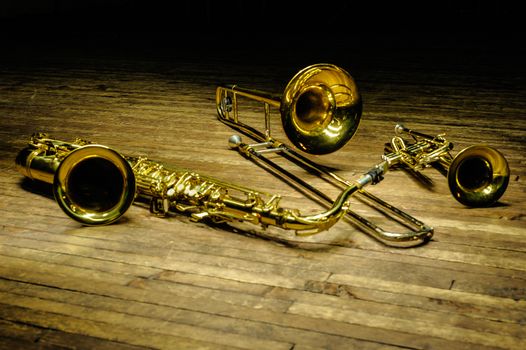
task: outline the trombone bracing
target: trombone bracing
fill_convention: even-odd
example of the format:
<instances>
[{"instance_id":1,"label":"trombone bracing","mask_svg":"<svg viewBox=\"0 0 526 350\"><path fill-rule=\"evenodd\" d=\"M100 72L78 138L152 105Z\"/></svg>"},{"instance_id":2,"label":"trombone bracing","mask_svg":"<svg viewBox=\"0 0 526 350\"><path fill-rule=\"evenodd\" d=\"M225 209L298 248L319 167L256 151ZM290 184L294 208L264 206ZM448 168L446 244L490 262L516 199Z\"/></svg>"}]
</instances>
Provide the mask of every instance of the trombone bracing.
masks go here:
<instances>
[{"instance_id":1,"label":"trombone bracing","mask_svg":"<svg viewBox=\"0 0 526 350\"><path fill-rule=\"evenodd\" d=\"M349 141L356 131L361 117L362 101L354 80L344 69L331 64L322 63L309 66L297 73L289 82L281 96L260 91L242 88L235 85L221 85L216 88L216 103L218 119L224 123L255 140L257 144L244 144L239 136L234 136L229 139L230 146L288 183L306 192L328 205L333 202L330 197L264 156L267 152L276 152L297 165L341 188L347 188L353 184L299 153L284 143L273 138L270 129L270 107L279 108L284 130L290 141L302 151L313 154L325 154L338 150ZM393 220L409 228L408 232L391 232L383 229L364 217L351 210L346 210L347 217L365 232L387 245L398 247L409 247L419 245L430 240L433 234L433 228L363 189L364 185L377 183L389 169L389 163L384 160L369 171L365 177L367 181L360 179L358 183L364 182L351 194L362 201L383 213ZM265 114L265 130L261 131L239 120L238 100L240 96L263 103Z\"/></svg>"}]
</instances>

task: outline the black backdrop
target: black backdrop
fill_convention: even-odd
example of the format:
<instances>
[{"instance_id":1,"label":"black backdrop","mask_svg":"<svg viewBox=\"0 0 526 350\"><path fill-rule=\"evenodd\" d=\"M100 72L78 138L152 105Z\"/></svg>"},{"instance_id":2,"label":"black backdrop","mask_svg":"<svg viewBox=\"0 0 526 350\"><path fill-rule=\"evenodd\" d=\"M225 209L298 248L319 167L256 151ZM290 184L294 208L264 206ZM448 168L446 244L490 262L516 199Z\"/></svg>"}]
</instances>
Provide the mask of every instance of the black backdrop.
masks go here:
<instances>
[{"instance_id":1,"label":"black backdrop","mask_svg":"<svg viewBox=\"0 0 526 350\"><path fill-rule=\"evenodd\" d=\"M521 34L521 21L518 6L496 1L363 1L277 1L273 0L231 1L225 2L209 0L171 1L149 0L5 0L0 2L1 38L4 46L45 45L115 47L123 46L134 47L157 45L168 48L197 46L224 47L280 47L309 46L322 50L327 47L430 47L522 50L524 45Z\"/></svg>"}]
</instances>

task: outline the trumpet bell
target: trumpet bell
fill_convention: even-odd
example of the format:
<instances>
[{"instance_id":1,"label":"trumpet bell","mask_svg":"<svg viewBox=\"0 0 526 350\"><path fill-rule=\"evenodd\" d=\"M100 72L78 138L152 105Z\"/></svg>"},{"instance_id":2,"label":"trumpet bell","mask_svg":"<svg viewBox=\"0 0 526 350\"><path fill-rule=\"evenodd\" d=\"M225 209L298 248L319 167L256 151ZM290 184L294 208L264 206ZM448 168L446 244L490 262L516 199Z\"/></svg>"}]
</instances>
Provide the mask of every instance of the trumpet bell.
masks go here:
<instances>
[{"instance_id":1,"label":"trumpet bell","mask_svg":"<svg viewBox=\"0 0 526 350\"><path fill-rule=\"evenodd\" d=\"M128 162L117 152L104 146L96 145L87 145L72 151L60 164L54 176L53 185L53 192L56 200L61 208L72 218L86 225L100 225L112 223L122 216L134 201L136 188L135 177L132 169Z\"/></svg>"},{"instance_id":2,"label":"trumpet bell","mask_svg":"<svg viewBox=\"0 0 526 350\"><path fill-rule=\"evenodd\" d=\"M309 66L298 72L289 82L284 91L280 105L281 118L284 131L291 142L299 149L311 154L328 154L341 148L351 139L358 127L362 112L362 101L356 83L350 74L340 67L330 64L321 63Z\"/></svg>"},{"instance_id":3,"label":"trumpet bell","mask_svg":"<svg viewBox=\"0 0 526 350\"><path fill-rule=\"evenodd\" d=\"M477 207L486 207L495 203L505 193L509 180L509 166L504 156L497 150L491 147L479 145L475 145L467 148L458 153L451 163L448 173L448 182L449 188L453 196L461 203L468 206Z\"/></svg>"}]
</instances>

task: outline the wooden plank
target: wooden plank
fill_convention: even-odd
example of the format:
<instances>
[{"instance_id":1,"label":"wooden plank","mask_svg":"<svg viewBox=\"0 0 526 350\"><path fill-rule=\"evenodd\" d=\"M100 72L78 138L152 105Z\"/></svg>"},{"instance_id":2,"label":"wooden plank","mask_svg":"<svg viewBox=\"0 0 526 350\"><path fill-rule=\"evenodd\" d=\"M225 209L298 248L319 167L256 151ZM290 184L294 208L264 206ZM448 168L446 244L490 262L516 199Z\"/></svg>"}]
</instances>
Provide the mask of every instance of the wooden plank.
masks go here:
<instances>
[{"instance_id":1,"label":"wooden plank","mask_svg":"<svg viewBox=\"0 0 526 350\"><path fill-rule=\"evenodd\" d=\"M59 331L50 331L48 330L43 337L39 338L38 345L42 348L60 348L83 349L92 349L94 348L106 350L116 349L121 350L138 350L151 348L148 346L145 347L141 346L132 345L115 341L111 341L101 338L96 338L79 334L75 334ZM195 344L196 347L199 344Z\"/></svg>"},{"instance_id":2,"label":"wooden plank","mask_svg":"<svg viewBox=\"0 0 526 350\"><path fill-rule=\"evenodd\" d=\"M258 279L254 279L251 274L245 274L246 278L242 279L238 273L228 276L221 270L205 270L202 268L199 270L185 269L185 266L192 266L195 264L178 264L177 268L177 272L166 271L158 274L145 275L126 283L132 283L136 286L141 286L144 278L150 279L158 279L170 281L178 280L181 275L181 271L186 271L182 274L186 277L182 280L186 284L190 284L198 286L224 290L228 290L258 295L268 290L269 286L279 286L278 280L268 280L268 282L261 280L258 274ZM371 278L367 279L358 275L352 276L353 287L360 286L374 290L395 292L393 289L387 290L380 284L368 284L366 282L362 285L355 283L358 281L374 281ZM463 290L457 286L469 282L462 280L457 273L456 276L457 280L455 280L452 285L451 282L445 283L442 288L428 287L430 289L438 291L442 290L447 291L446 287L453 288L453 290ZM325 289L325 283L323 282L310 279L302 283L305 285L297 285L293 288L300 289L307 288L310 290L315 290L317 284L320 288ZM489 286L498 285L505 289L506 282L502 280L498 284L494 278L490 279L484 276L477 275L473 278L479 279L486 278ZM108 260L101 265L104 271L109 271L118 272L114 269L109 269L114 263ZM442 293L442 295L436 294L432 294L427 296L439 300L444 300L444 296L448 293ZM105 259L115 259L120 255L112 250ZM489 298L480 300L479 308L485 305L491 305ZM382 281L386 284L391 283L390 278L386 277L381 280L379 275L375 280ZM35 247L43 248L45 242L37 241ZM101 255L101 250L97 250L97 259L103 259L105 255ZM448 301L460 303L466 302L466 300L453 299ZM22 240L24 246L31 246L31 241ZM95 264L88 263L87 266L98 269ZM415 285L413 289L418 290L418 286L424 281L420 280L418 285ZM408 291L402 288L398 292L403 293ZM205 262L206 257L201 257L202 262ZM330 280L338 278L334 274ZM216 287L216 282L220 283L221 287ZM331 283L327 283L327 289L329 290ZM80 253L81 251L78 247L75 252ZM256 284L264 282L267 286ZM471 293L465 293L470 299ZM131 265L131 269L135 269L135 265ZM415 298L416 294L412 294L411 298ZM492 305L499 305L500 301ZM510 303L510 307L517 303ZM17 248L12 252L16 254ZM159 288L164 288L162 283ZM16 243L16 239L15 242L8 242L11 244ZM125 254L123 259L127 259ZM146 260L150 258L140 258ZM49 262L49 258L45 261ZM301 265L299 261L298 267ZM123 264L119 262L117 265ZM520 287L520 284L515 285ZM337 284L334 286L341 286Z\"/></svg>"},{"instance_id":3,"label":"wooden plank","mask_svg":"<svg viewBox=\"0 0 526 350\"><path fill-rule=\"evenodd\" d=\"M77 317L44 312L34 309L25 309L25 308L3 305L0 309L0 314L3 319L15 319L27 323L38 325L39 327L57 329L71 333L78 333L83 334L88 333L93 336L111 340L151 348L149 347L166 348L175 347L183 349L194 349L197 347L205 349L218 349L236 348L232 346L222 346L216 343L196 340L150 331L146 332L138 329L114 324L110 324L103 322L99 322L76 318Z\"/></svg>"},{"instance_id":4,"label":"wooden plank","mask_svg":"<svg viewBox=\"0 0 526 350\"><path fill-rule=\"evenodd\" d=\"M277 313L258 322L250 320L263 309L255 307L252 312L244 306L237 309L242 312L245 310L245 316L233 317L228 314L232 308L224 308L224 301L213 301L217 309L217 314L211 313L208 298L199 301L199 296L195 295L190 303L186 302L184 297L175 299L167 289L162 290L148 289L148 293L143 293L141 289L129 288L125 289L127 297L112 298L104 296L98 296L94 293L81 293L40 286L10 282L0 285L2 289L8 289L13 295L13 302L18 303L24 294L43 300L49 300L59 302L65 300L69 303L76 305L88 305L94 309L91 313L97 310L110 310L114 312L126 314L128 319L133 315L138 315L149 318L160 318L167 322L175 322L182 324L221 330L226 328L241 334L249 336L259 336L274 338L279 340L292 339L300 343L305 342L322 346L346 347L352 344L369 349L377 348L374 342L362 342L347 337L344 333L340 336L333 336L310 330L306 331L301 329L303 327L292 327L287 323L281 321L283 314ZM130 301L137 297L144 298L145 302L136 302L130 307ZM169 304L180 306L175 308ZM119 291L114 286L113 291ZM192 309L201 311L188 311Z\"/></svg>"},{"instance_id":5,"label":"wooden plank","mask_svg":"<svg viewBox=\"0 0 526 350\"><path fill-rule=\"evenodd\" d=\"M346 266L363 266L362 274L367 273L373 265L377 265L373 258L381 260L385 270L386 279L393 280L388 271L392 269L403 270L417 264L421 266L422 276L414 274L406 277L411 277L420 284L432 285L447 288L453 279L457 282L456 289L463 283L476 280L480 282L486 281L487 286L498 285L505 289L516 289L520 293L521 282L517 278L521 275L516 271L510 271L508 279L501 276L504 272L501 268L495 269L493 278L483 263L480 269L470 268L466 270L466 265L444 264L439 270L444 268L458 270L450 277L445 276L439 286L437 278L426 282L424 276L433 275L436 268L437 260L429 260L395 255L388 255L392 260L385 260L383 254L375 254L371 252L338 248L345 255L336 255L322 256L318 253L306 255L308 252L302 252L303 257L309 256L309 264L305 265L304 259L296 254L292 256L275 257L271 264L265 254L256 254L251 250L216 249L213 257L207 258L206 253L211 247L194 244L187 245L182 251L179 243L162 253L162 257L172 257L178 261L179 271L194 272L200 269L190 261L212 264L208 271L203 270L199 273L228 278L227 272L212 266L229 264L233 267L242 264L250 271L269 272L274 275L268 277L268 284L273 285L292 286L294 279L287 275L284 280L278 283L274 271L279 268L286 275L289 271L296 276L308 266L310 270L301 276L307 276L309 280L324 280L328 273ZM100 241L87 238L74 238L69 236L39 234L33 237L64 240L71 243L75 240L80 242L84 241L90 245L85 248L81 247L73 248L80 253L84 251L89 252L89 246L95 243L97 247L106 249L98 249L96 258L115 260L122 264L129 259L129 253L137 253L139 249L145 253L144 247L135 244L133 249L122 253L107 249L112 246L121 247L119 242L112 243L104 240ZM18 238L10 238L5 244L31 247L62 252L64 248L55 247L55 244L38 241L30 241ZM171 268L171 266L149 256L146 258L154 268ZM160 246L152 250L152 255L159 254ZM257 257L260 262L255 263L245 261ZM299 280L294 286L302 286L303 282ZM241 278L243 271L238 271L237 278ZM263 274L256 277L262 282ZM289 265L293 270L283 269ZM313 273L313 267L320 272ZM504 295L495 290L496 295ZM138 256L137 265L142 257ZM503 254L509 254L504 250ZM379 271L377 267L377 277Z\"/></svg>"},{"instance_id":6,"label":"wooden plank","mask_svg":"<svg viewBox=\"0 0 526 350\"><path fill-rule=\"evenodd\" d=\"M182 250L179 246L171 248L164 252L160 246L155 252L162 254L163 258L136 255L130 257L131 251L121 253L111 248L111 242L93 240L88 238L76 238L77 242L96 243L100 247L93 258L109 261L117 261L117 265L122 265L126 262L137 265L144 262L153 268L144 272L143 277L154 275L164 269L176 269L181 272L218 277L224 279L292 288L302 288L306 277L308 281L324 281L329 274L346 266L354 266L355 273L364 276L376 262L371 260L375 255L370 252L361 254L353 249L352 253L357 256L335 255L325 258L312 254L307 266L301 256L275 256L273 263L268 262L267 256L261 254L260 261L253 263L248 260L257 256L253 251L234 250L230 249L222 256L222 249L215 249L213 257L206 254L209 248L198 245L192 245L192 250ZM420 260L395 256L393 261L382 260L384 273L380 275L381 269L377 267L375 274L377 278L382 276L385 280L394 280L389 271L394 270L404 270L419 264L421 273L405 276L405 282L447 289L454 279L455 289L470 291L469 287L474 281L478 281L478 291L484 286L491 295L506 296L509 291L514 298L520 297L522 281L515 272L507 278L498 275L500 270L496 270L493 276L484 268L472 271L457 270L441 279L426 277L436 275L436 271L444 271L444 268L451 269L448 265L439 267L426 266ZM16 238L3 241L6 245L61 252L74 251L78 254L90 254L90 248L81 246L75 248L46 242ZM119 247L121 243L115 242L113 247ZM167 258L173 261L167 264L164 262ZM46 238L45 234L40 234L38 238ZM73 242L73 238L66 237L67 241ZM101 262L103 267L109 263ZM493 287L499 285L501 290ZM233 253L235 257L227 257ZM191 252L196 249L197 253ZM240 264L243 268L239 269Z\"/></svg>"},{"instance_id":7,"label":"wooden plank","mask_svg":"<svg viewBox=\"0 0 526 350\"><path fill-rule=\"evenodd\" d=\"M45 332L44 330L24 324L7 321L0 319L0 338L8 344L15 344L16 339L23 340L27 344L33 344L37 342L42 336ZM7 348L6 346L3 346L2 349Z\"/></svg>"},{"instance_id":8,"label":"wooden plank","mask_svg":"<svg viewBox=\"0 0 526 350\"><path fill-rule=\"evenodd\" d=\"M481 330L475 331L454 325L450 325L427 323L423 318L421 322L407 321L399 318L379 315L372 316L368 313L364 313L354 310L339 310L331 307L317 306L308 304L296 303L291 308L289 312L297 314L325 319L362 324L380 328L385 328L402 332L406 332L409 328L413 332L425 336L432 336L447 339L456 342L460 341L488 346L514 349L519 349L524 347L526 343L523 339L516 336L509 336L501 334L487 333Z\"/></svg>"},{"instance_id":9,"label":"wooden plank","mask_svg":"<svg viewBox=\"0 0 526 350\"><path fill-rule=\"evenodd\" d=\"M332 155L312 157L351 181L380 160L384 144L394 136L394 125L399 122L431 135L443 132L456 144L454 152L482 141L505 152L512 174L509 186L497 207L466 209L450 196L445 177L431 169L424 170L432 185L422 184L403 171L392 171L370 191L436 228L434 239L425 246L409 249L388 248L342 221L328 233L292 244L261 239L250 229L194 223L182 214L159 219L140 206L133 206L119 224L101 227L83 227L62 213L48 190L28 183L15 170L13 159L33 132L39 130L67 140L80 136L111 146L126 154L141 155L283 196L282 205L310 213L321 210L301 194L228 149L226 140L234 131L216 120L214 93L216 82L228 82L278 93L303 63L320 58L311 51L287 61L282 53L269 52L249 63L250 51L233 57L216 52L207 59L181 55L167 59L157 58L76 56L45 53L18 59L0 57L0 186L0 348L13 348L223 348L348 349L409 348L516 349L524 347L526 283L524 229L526 190L525 144L525 79L511 64L524 61L521 55L504 60L489 53L465 53L461 58L446 52L390 52L390 56L326 51L323 56L353 72L365 102L359 130L348 145ZM257 126L262 125L260 104L243 101L243 117ZM390 225L385 218L353 200L351 209L383 225ZM341 191L308 175L307 180L334 197ZM273 109L272 129L277 137L285 140L278 111Z\"/></svg>"},{"instance_id":10,"label":"wooden plank","mask_svg":"<svg viewBox=\"0 0 526 350\"><path fill-rule=\"evenodd\" d=\"M440 338L424 338L420 336L416 337L406 333L390 332L383 330L336 322L319 321L315 319L301 317L257 309L243 307L225 308L221 302L215 301L211 304L205 300L198 302L192 301L188 303L184 297L174 299L166 290L158 291L152 289L145 293L136 293L133 289L111 288L112 293L117 293L118 299L114 300L106 297L102 298L96 296L95 292L83 293L74 293L54 288L50 289L40 286L22 285L13 289L15 293L21 292L25 294L39 296L39 298L58 300L70 300L75 303L91 305L97 308L107 308L135 313L147 306L148 315L152 314L152 305L165 305L176 306L178 310L170 309L169 315L185 314L183 323L197 322L199 326L208 326L221 329L238 319L242 322L243 326L235 327L238 332L246 332L250 335L264 333L266 337L294 340L299 344L312 345L317 344L321 347L333 346L337 348L352 346L367 348L376 348L375 343L380 342L380 349L390 345L426 347L422 344L444 344ZM130 300L138 299L146 301L145 305L134 303L135 307L131 309L127 305ZM190 317L186 310L194 310L199 311L198 316ZM93 286L95 290L101 290L101 283L86 285ZM94 298L103 300L96 303L86 301ZM213 321L219 318L220 322L213 326ZM214 314L228 316L226 318L214 316ZM466 348L471 348L470 343L465 343ZM204 320L201 312L206 314ZM66 293L68 298L63 298ZM86 288L82 286L79 290Z\"/></svg>"},{"instance_id":11,"label":"wooden plank","mask_svg":"<svg viewBox=\"0 0 526 350\"><path fill-rule=\"evenodd\" d=\"M25 324L0 320L0 349L15 349L19 348L28 349L91 349L95 348L100 349L136 350L145 349L144 347L137 346L106 340L102 338L95 338L87 336L35 327Z\"/></svg>"}]
</instances>

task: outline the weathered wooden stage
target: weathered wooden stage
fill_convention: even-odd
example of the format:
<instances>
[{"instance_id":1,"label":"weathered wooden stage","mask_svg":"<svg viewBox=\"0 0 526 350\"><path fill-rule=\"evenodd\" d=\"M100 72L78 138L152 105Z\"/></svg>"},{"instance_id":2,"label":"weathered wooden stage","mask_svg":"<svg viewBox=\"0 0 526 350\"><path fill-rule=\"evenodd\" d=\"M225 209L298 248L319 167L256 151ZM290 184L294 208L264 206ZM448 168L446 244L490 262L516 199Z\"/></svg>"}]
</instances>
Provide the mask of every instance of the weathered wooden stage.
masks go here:
<instances>
[{"instance_id":1,"label":"weathered wooden stage","mask_svg":"<svg viewBox=\"0 0 526 350\"><path fill-rule=\"evenodd\" d=\"M413 349L526 349L526 257L525 196L526 86L522 56L490 51L347 52L343 49L333 53L269 52L263 57L255 52L220 53L213 51L136 55L44 50L32 56L17 51L0 59L0 348L135 349L143 348L346 349L408 348ZM85 227L65 216L50 195L49 188L26 180L15 170L14 159L33 132L46 132L57 139L71 141L78 137L107 145L125 154L142 156L282 196L282 205L310 214L321 210L318 205L227 147L227 138L234 132L216 119L215 86L224 82L279 93L299 69L317 62L331 62L352 73L364 98L364 110L358 132L341 151L314 159L352 180L380 161L385 143L392 139L396 122L429 134L445 133L455 145L454 153L468 146L481 143L494 146L507 157L511 171L509 188L496 206L473 209L459 204L450 196L445 178L432 168L424 171L432 183L424 185L402 170L390 171L382 182L367 190L434 227L434 237L426 246L404 249L385 246L344 221L316 237L314 244L287 244L266 239L244 231L190 221L187 216L176 214L160 219L141 206L134 205L117 224L99 227ZM382 224L389 225L381 215L356 202L352 209ZM260 106L248 104L247 118L263 126ZM339 191L307 175L307 179L335 198ZM273 111L276 134L283 136L277 111Z\"/></svg>"}]
</instances>

